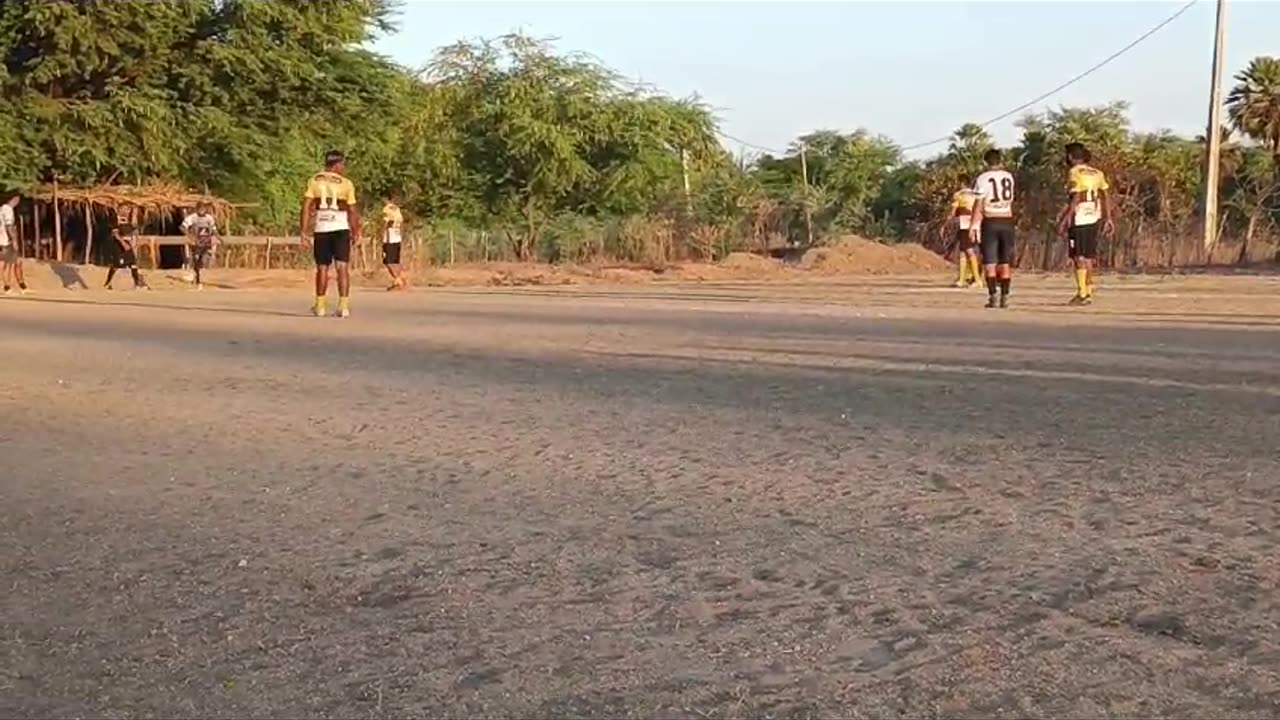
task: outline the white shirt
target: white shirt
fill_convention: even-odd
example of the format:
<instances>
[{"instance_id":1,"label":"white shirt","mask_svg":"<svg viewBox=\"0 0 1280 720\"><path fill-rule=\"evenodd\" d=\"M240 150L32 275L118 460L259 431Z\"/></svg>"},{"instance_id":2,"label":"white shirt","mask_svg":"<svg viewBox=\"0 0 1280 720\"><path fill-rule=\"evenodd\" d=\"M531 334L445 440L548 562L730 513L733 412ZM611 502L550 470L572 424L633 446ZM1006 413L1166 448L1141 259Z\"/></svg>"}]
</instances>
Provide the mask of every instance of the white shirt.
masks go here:
<instances>
[{"instance_id":1,"label":"white shirt","mask_svg":"<svg viewBox=\"0 0 1280 720\"><path fill-rule=\"evenodd\" d=\"M11 241L8 230L16 224L13 208L7 204L0 205L0 247L8 247Z\"/></svg>"},{"instance_id":2,"label":"white shirt","mask_svg":"<svg viewBox=\"0 0 1280 720\"><path fill-rule=\"evenodd\" d=\"M1013 218L1013 204L1015 196L1015 185L1013 175L1005 170L989 170L979 175L975 182L974 191L982 198L982 216L994 218Z\"/></svg>"},{"instance_id":3,"label":"white shirt","mask_svg":"<svg viewBox=\"0 0 1280 720\"><path fill-rule=\"evenodd\" d=\"M190 229L195 228L197 236L202 234L217 235L216 218L212 215L204 215L197 213L191 213L185 217L181 225L181 230L185 233ZM207 231L207 233L201 233L202 230Z\"/></svg>"}]
</instances>

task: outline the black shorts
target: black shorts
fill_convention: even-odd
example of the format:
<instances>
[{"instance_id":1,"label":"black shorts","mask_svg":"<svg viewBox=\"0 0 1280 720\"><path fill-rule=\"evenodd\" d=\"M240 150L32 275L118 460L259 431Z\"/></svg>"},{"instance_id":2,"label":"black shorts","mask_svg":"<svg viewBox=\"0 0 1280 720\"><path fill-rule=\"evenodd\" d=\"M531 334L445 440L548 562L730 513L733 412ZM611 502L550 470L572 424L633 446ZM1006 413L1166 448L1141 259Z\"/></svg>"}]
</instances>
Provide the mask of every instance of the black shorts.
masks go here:
<instances>
[{"instance_id":1,"label":"black shorts","mask_svg":"<svg viewBox=\"0 0 1280 720\"><path fill-rule=\"evenodd\" d=\"M1068 254L1071 259L1083 258L1092 260L1098 258L1099 227L1097 223L1090 225L1074 226L1069 229L1068 236L1069 250Z\"/></svg>"},{"instance_id":2,"label":"black shorts","mask_svg":"<svg viewBox=\"0 0 1280 720\"><path fill-rule=\"evenodd\" d=\"M1014 262L1015 254L1015 225L1012 219L1002 218L988 218L983 220L981 228L981 252L984 265L1009 265Z\"/></svg>"},{"instance_id":3,"label":"black shorts","mask_svg":"<svg viewBox=\"0 0 1280 720\"><path fill-rule=\"evenodd\" d=\"M0 262L11 264L16 264L19 258L16 247L12 244L0 246Z\"/></svg>"},{"instance_id":4,"label":"black shorts","mask_svg":"<svg viewBox=\"0 0 1280 720\"><path fill-rule=\"evenodd\" d=\"M137 255L135 250L131 248L126 250L122 248L117 251L115 259L115 266L122 268L132 268L138 265Z\"/></svg>"},{"instance_id":5,"label":"black shorts","mask_svg":"<svg viewBox=\"0 0 1280 720\"><path fill-rule=\"evenodd\" d=\"M313 258L318 266L327 266L336 262L345 263L350 262L351 248L351 230L339 230L328 232L318 232L314 234L313 243Z\"/></svg>"},{"instance_id":6,"label":"black shorts","mask_svg":"<svg viewBox=\"0 0 1280 720\"><path fill-rule=\"evenodd\" d=\"M382 261L384 265L398 265L401 261L401 243L384 243L382 247Z\"/></svg>"},{"instance_id":7,"label":"black shorts","mask_svg":"<svg viewBox=\"0 0 1280 720\"><path fill-rule=\"evenodd\" d=\"M956 238L957 247L962 251L965 251L971 249L978 243L971 239L970 229L957 229L955 238Z\"/></svg>"}]
</instances>

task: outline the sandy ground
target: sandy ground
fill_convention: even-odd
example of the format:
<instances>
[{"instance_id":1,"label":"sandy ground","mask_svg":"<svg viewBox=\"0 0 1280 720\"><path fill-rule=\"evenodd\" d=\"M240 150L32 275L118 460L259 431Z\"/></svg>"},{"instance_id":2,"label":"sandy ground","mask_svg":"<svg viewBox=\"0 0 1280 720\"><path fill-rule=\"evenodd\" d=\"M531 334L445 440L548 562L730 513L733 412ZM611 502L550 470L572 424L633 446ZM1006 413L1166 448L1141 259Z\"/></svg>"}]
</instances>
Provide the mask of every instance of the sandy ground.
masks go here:
<instances>
[{"instance_id":1,"label":"sandy ground","mask_svg":"<svg viewBox=\"0 0 1280 720\"><path fill-rule=\"evenodd\" d=\"M1014 309L982 311L982 293L939 289L940 278L815 283L360 293L351 320L305 318L306 294L295 291L48 292L0 301L5 369L0 374L0 571L0 717L406 717L410 716L595 717L1274 717L1280 713L1280 556L1280 279L1108 278L1096 307L1071 310L1064 278L1019 280Z\"/></svg>"}]
</instances>

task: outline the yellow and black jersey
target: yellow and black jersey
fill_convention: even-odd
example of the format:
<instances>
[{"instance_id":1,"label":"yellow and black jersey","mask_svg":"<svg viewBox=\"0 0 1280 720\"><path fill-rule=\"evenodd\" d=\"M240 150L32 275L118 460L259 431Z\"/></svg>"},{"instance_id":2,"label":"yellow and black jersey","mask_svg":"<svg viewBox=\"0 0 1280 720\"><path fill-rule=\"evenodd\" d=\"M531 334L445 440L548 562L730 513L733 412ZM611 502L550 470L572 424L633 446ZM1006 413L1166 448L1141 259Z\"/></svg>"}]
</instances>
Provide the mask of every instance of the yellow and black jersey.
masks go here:
<instances>
[{"instance_id":1,"label":"yellow and black jersey","mask_svg":"<svg viewBox=\"0 0 1280 720\"><path fill-rule=\"evenodd\" d=\"M344 176L328 171L323 171L315 175L309 180L303 198L317 201L314 231L319 233L350 230L349 208L356 205L357 201L354 185Z\"/></svg>"},{"instance_id":2,"label":"yellow and black jersey","mask_svg":"<svg viewBox=\"0 0 1280 720\"><path fill-rule=\"evenodd\" d=\"M384 206L382 214L385 231L385 242L392 244L400 243L402 238L402 229L404 222L404 218L401 210L395 203L387 202Z\"/></svg>"},{"instance_id":3,"label":"yellow and black jersey","mask_svg":"<svg viewBox=\"0 0 1280 720\"><path fill-rule=\"evenodd\" d=\"M1104 172L1086 164L1081 164L1071 167L1068 179L1068 191L1072 196L1079 195L1073 220L1073 226L1084 226L1096 224L1101 218L1101 193L1110 189Z\"/></svg>"},{"instance_id":4,"label":"yellow and black jersey","mask_svg":"<svg viewBox=\"0 0 1280 720\"><path fill-rule=\"evenodd\" d=\"M964 188L954 193L952 198L951 213L956 219L960 230L967 230L970 226L972 213L979 197L977 193L971 188Z\"/></svg>"}]
</instances>

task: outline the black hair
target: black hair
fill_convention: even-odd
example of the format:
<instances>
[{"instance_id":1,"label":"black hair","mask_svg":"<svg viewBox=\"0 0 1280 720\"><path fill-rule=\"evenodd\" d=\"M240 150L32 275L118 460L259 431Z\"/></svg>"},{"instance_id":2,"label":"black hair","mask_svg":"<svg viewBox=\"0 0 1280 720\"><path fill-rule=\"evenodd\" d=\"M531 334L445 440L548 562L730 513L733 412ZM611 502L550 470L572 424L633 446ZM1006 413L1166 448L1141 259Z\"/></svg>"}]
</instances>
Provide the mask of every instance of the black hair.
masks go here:
<instances>
[{"instance_id":1,"label":"black hair","mask_svg":"<svg viewBox=\"0 0 1280 720\"><path fill-rule=\"evenodd\" d=\"M1073 164L1088 162L1091 158L1091 155L1087 148L1081 142L1072 142L1066 146L1065 150L1067 159Z\"/></svg>"},{"instance_id":2,"label":"black hair","mask_svg":"<svg viewBox=\"0 0 1280 720\"><path fill-rule=\"evenodd\" d=\"M327 152L325 156L325 164L326 168L331 168L340 163L344 162L346 158L344 153L340 150L335 149Z\"/></svg>"},{"instance_id":3,"label":"black hair","mask_svg":"<svg viewBox=\"0 0 1280 720\"><path fill-rule=\"evenodd\" d=\"M983 160L989 166L994 166L1000 164L1002 161L1002 155L1000 151L996 149L991 149L984 153Z\"/></svg>"}]
</instances>

